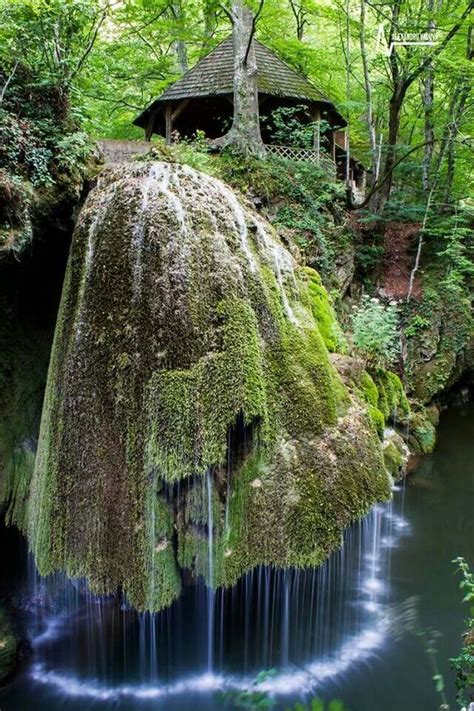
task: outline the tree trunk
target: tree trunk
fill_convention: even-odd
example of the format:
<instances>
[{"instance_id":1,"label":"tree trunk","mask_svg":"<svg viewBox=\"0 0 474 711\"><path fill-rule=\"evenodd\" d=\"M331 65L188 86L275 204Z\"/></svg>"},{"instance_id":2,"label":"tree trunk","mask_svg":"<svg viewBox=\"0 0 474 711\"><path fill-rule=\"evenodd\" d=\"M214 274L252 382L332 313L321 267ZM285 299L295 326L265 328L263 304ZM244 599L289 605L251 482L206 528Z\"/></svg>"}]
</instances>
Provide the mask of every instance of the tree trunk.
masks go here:
<instances>
[{"instance_id":1,"label":"tree trunk","mask_svg":"<svg viewBox=\"0 0 474 711\"><path fill-rule=\"evenodd\" d=\"M303 0L290 0L290 7L293 13L295 19L296 27L296 33L298 41L303 41L305 25L307 24L306 13L307 15L305 8L303 4Z\"/></svg>"},{"instance_id":2,"label":"tree trunk","mask_svg":"<svg viewBox=\"0 0 474 711\"><path fill-rule=\"evenodd\" d=\"M181 74L185 74L189 70L186 42L180 38L174 42L174 46L179 70ZM178 1L170 4L171 13L177 24L179 32L182 32L183 22L183 13L181 5Z\"/></svg>"},{"instance_id":3,"label":"tree trunk","mask_svg":"<svg viewBox=\"0 0 474 711\"><path fill-rule=\"evenodd\" d=\"M425 140L424 156L422 166L422 183L424 192L428 192L430 188L430 172L433 150L434 130L432 116L433 108L434 86L433 69L430 67L423 83L424 125L424 142Z\"/></svg>"},{"instance_id":4,"label":"tree trunk","mask_svg":"<svg viewBox=\"0 0 474 711\"><path fill-rule=\"evenodd\" d=\"M181 74L185 74L188 70L187 50L185 42L180 39L175 42L175 49L178 61L178 66Z\"/></svg>"},{"instance_id":5,"label":"tree trunk","mask_svg":"<svg viewBox=\"0 0 474 711\"><path fill-rule=\"evenodd\" d=\"M422 167L422 183L424 192L428 192L430 188L430 174L433 151L434 130L433 121L434 80L433 66L430 64L427 69L427 73L423 83L424 130L424 138L425 142L424 155ZM428 11L433 14L434 6L434 0L428 0ZM432 31L436 27L431 17L427 28Z\"/></svg>"},{"instance_id":6,"label":"tree trunk","mask_svg":"<svg viewBox=\"0 0 474 711\"><path fill-rule=\"evenodd\" d=\"M384 166L384 177L385 181L378 195L376 207L376 211L380 213L382 212L386 202L390 197L393 180L393 173L397 157L397 144L400 121L400 115L404 97L406 92L403 84L398 84L393 93L389 103L389 114L388 141Z\"/></svg>"},{"instance_id":7,"label":"tree trunk","mask_svg":"<svg viewBox=\"0 0 474 711\"><path fill-rule=\"evenodd\" d=\"M373 110L372 92L365 41L365 4L366 0L360 0L360 45L363 69L366 101L366 120L370 143L371 155L371 177L369 187L372 188L376 178L376 168L378 155L375 125Z\"/></svg>"},{"instance_id":8,"label":"tree trunk","mask_svg":"<svg viewBox=\"0 0 474 711\"><path fill-rule=\"evenodd\" d=\"M260 156L264 155L265 149L261 136L260 130L257 79L257 67L253 40L254 26L254 19L251 11L242 0L233 0L232 9L233 32L234 74L233 101L233 122L230 130L222 139L218 139L213 143L219 146L233 146L244 154Z\"/></svg>"}]
</instances>

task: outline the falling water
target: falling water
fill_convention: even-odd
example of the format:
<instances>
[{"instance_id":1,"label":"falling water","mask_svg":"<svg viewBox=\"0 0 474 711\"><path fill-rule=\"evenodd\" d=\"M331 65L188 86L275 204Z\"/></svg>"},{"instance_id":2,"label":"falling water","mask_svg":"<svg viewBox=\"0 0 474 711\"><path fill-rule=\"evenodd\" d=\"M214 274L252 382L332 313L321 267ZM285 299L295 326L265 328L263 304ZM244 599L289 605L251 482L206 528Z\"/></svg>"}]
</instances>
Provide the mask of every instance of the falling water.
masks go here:
<instances>
[{"instance_id":1,"label":"falling water","mask_svg":"<svg viewBox=\"0 0 474 711\"><path fill-rule=\"evenodd\" d=\"M207 637L207 660L209 672L213 667L214 628L214 603L215 601L213 559L213 537L214 533L213 518L212 493L212 474L209 469L206 473L207 504L208 520L208 575L207 598L207 618L208 622Z\"/></svg>"},{"instance_id":2,"label":"falling water","mask_svg":"<svg viewBox=\"0 0 474 711\"><path fill-rule=\"evenodd\" d=\"M286 695L312 693L353 666L364 663L380 649L389 634L391 623L389 576L391 551L408 529L407 524L396 511L402 495L392 504L375 506L367 518L350 528L345 535L342 549L333 555L321 568L308 570L279 570L261 567L247 574L232 589L213 591L213 472L207 471L204 486L208 516L208 586L202 580L185 586L182 598L160 614L136 613L117 597L98 598L89 593L84 581L68 581L60 574L44 579L40 578L31 563L28 599L34 662L28 673L32 683L67 696L93 700L97 702L115 704L122 699L133 698L136 704L158 699L171 700L190 693L211 694L217 690L246 689L261 669L275 668L279 672L262 682L261 687L273 693ZM205 650L197 644L205 633ZM203 592L206 602L203 611Z\"/></svg>"}]
</instances>

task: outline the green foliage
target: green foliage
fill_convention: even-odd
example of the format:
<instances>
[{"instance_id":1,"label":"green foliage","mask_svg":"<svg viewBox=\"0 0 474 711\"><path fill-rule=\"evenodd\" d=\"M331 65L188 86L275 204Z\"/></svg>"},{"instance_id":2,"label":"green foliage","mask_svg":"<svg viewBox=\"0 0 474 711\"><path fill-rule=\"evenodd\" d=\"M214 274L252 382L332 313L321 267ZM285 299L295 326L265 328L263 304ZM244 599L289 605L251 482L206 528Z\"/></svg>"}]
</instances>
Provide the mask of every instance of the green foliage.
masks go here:
<instances>
[{"instance_id":1,"label":"green foliage","mask_svg":"<svg viewBox=\"0 0 474 711\"><path fill-rule=\"evenodd\" d=\"M260 686L277 675L277 669L271 669L260 672L253 681L250 687L242 691L229 691L223 694L224 701L228 701L232 704L232 708L245 709L275 709L278 703L275 698L265 691L259 690ZM334 700L326 702L315 697L307 703L297 702L290 707L286 707L286 711L348 711L347 707L340 700Z\"/></svg>"},{"instance_id":2,"label":"green foliage","mask_svg":"<svg viewBox=\"0 0 474 711\"><path fill-rule=\"evenodd\" d=\"M429 319L419 314L414 314L409 320L407 324L403 330L404 334L407 338L412 338L420 336L424 330L428 329L430 325Z\"/></svg>"},{"instance_id":3,"label":"green foliage","mask_svg":"<svg viewBox=\"0 0 474 711\"><path fill-rule=\"evenodd\" d=\"M303 704L298 702L291 708L286 711L343 711L348 710L344 703L338 700L334 700L327 702L315 698L308 704Z\"/></svg>"},{"instance_id":4,"label":"green foliage","mask_svg":"<svg viewBox=\"0 0 474 711\"><path fill-rule=\"evenodd\" d=\"M0 109L0 160L4 169L8 171L10 178L29 180L36 187L50 187L58 182L64 186L67 180L76 179L83 172L92 149L92 143L84 132L68 128L65 124L42 116L42 106L38 105L38 112L31 110L31 118L19 118L15 113L21 109L13 104L10 111Z\"/></svg>"},{"instance_id":5,"label":"green foliage","mask_svg":"<svg viewBox=\"0 0 474 711\"><path fill-rule=\"evenodd\" d=\"M269 132L272 143L279 145L292 146L300 148L312 148L313 146L315 133L318 129L318 125L312 120L307 106L303 104L289 107L280 107L276 109L268 116L262 116L262 122ZM319 123L319 130L322 137L327 132L329 125L327 121L321 120Z\"/></svg>"},{"instance_id":6,"label":"green foliage","mask_svg":"<svg viewBox=\"0 0 474 711\"><path fill-rule=\"evenodd\" d=\"M245 709L271 709L275 707L275 701L267 692L258 690L258 687L268 679L274 678L277 674L277 669L271 669L260 672L253 681L249 688L242 691L231 691L227 692L223 695L224 699L231 702L234 708Z\"/></svg>"},{"instance_id":7,"label":"green foliage","mask_svg":"<svg viewBox=\"0 0 474 711\"><path fill-rule=\"evenodd\" d=\"M357 247L356 256L356 261L362 272L371 274L375 268L379 266L384 253L384 247L377 244L364 244Z\"/></svg>"},{"instance_id":8,"label":"green foliage","mask_svg":"<svg viewBox=\"0 0 474 711\"><path fill-rule=\"evenodd\" d=\"M279 205L273 223L285 236L290 236L306 257L306 261L319 270L326 281L330 280L333 275L333 265L338 253L351 244L351 233L335 226L334 214L343 219L344 184L328 177L322 169L311 163L297 162L270 156L266 160L246 159L227 151L220 159L217 173L223 180L246 194L259 196L265 205Z\"/></svg>"},{"instance_id":9,"label":"green foliage","mask_svg":"<svg viewBox=\"0 0 474 711\"><path fill-rule=\"evenodd\" d=\"M393 363L399 355L398 311L395 303L386 304L374 297L364 296L360 305L353 307L353 313L351 318L352 326L352 341L357 352L366 359L368 364L373 367L385 367Z\"/></svg>"},{"instance_id":10,"label":"green foliage","mask_svg":"<svg viewBox=\"0 0 474 711\"><path fill-rule=\"evenodd\" d=\"M463 603L467 603L469 607L469 617L466 624L466 629L465 642L459 655L451 660L452 665L456 673L457 700L460 706L466 706L474 700L474 575L465 559L460 556L451 562L456 563L456 568L462 577L459 587L463 594Z\"/></svg>"},{"instance_id":11,"label":"green foliage","mask_svg":"<svg viewBox=\"0 0 474 711\"><path fill-rule=\"evenodd\" d=\"M427 226L425 239L431 243L436 251L436 261L442 266L444 273L442 286L449 290L455 290L472 284L474 273L474 239L472 227L473 211L465 209L455 209L453 214L438 217L429 221Z\"/></svg>"}]
</instances>

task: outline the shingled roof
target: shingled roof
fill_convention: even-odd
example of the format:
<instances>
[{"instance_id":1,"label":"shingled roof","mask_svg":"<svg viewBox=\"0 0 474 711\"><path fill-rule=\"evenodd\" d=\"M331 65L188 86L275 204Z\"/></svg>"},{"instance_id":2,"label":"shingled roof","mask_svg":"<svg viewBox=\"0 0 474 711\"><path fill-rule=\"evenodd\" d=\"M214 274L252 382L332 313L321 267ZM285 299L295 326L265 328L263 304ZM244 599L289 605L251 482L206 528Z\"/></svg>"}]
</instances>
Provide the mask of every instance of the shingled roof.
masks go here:
<instances>
[{"instance_id":1,"label":"shingled roof","mask_svg":"<svg viewBox=\"0 0 474 711\"><path fill-rule=\"evenodd\" d=\"M143 125L143 120L150 109L158 106L163 102L232 94L233 90L233 43L231 36L218 45L215 49L202 59L180 79L169 86L160 97L135 120L134 124ZM304 100L326 104L328 108L334 109L332 102L328 99L309 81L301 74L292 69L271 50L260 42L254 39L257 69L257 86L260 94Z\"/></svg>"}]
</instances>

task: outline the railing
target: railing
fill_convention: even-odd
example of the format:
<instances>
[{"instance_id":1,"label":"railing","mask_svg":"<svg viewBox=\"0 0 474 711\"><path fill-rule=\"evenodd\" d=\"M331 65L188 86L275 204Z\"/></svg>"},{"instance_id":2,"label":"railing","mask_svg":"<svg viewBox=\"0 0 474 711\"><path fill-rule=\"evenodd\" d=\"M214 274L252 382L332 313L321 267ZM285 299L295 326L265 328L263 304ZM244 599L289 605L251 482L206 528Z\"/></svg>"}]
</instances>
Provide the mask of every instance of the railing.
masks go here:
<instances>
[{"instance_id":1,"label":"railing","mask_svg":"<svg viewBox=\"0 0 474 711\"><path fill-rule=\"evenodd\" d=\"M336 166L334 162L326 153L312 149L299 148L295 147L270 144L266 144L265 148L268 153L290 160L295 161L311 162L319 166L332 177L336 177Z\"/></svg>"},{"instance_id":2,"label":"railing","mask_svg":"<svg viewBox=\"0 0 474 711\"><path fill-rule=\"evenodd\" d=\"M97 143L106 163L109 164L119 164L127 162L137 155L142 155L148 153L152 146L149 142L144 141L140 141L105 139L99 139Z\"/></svg>"}]
</instances>

